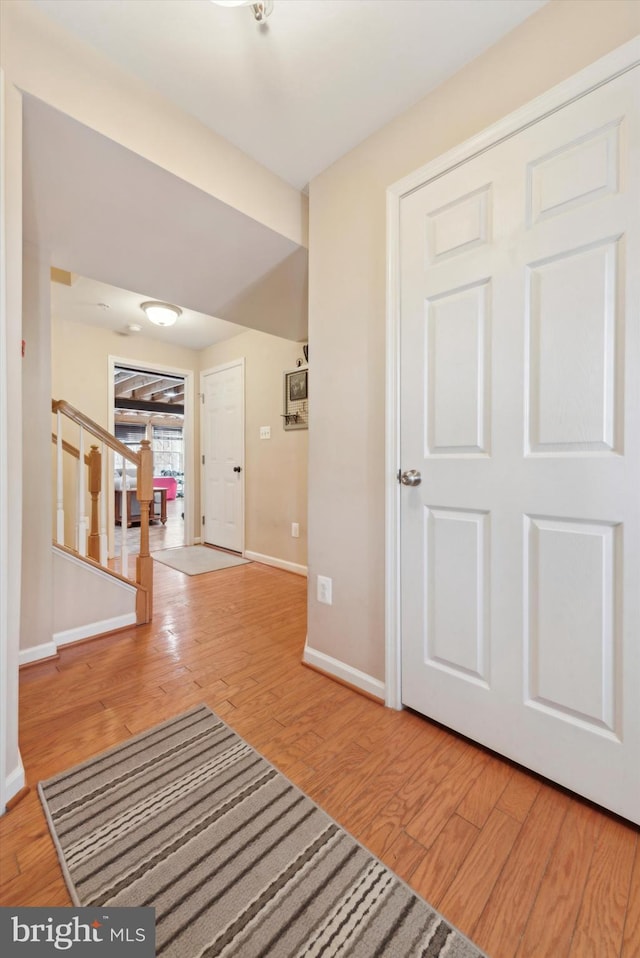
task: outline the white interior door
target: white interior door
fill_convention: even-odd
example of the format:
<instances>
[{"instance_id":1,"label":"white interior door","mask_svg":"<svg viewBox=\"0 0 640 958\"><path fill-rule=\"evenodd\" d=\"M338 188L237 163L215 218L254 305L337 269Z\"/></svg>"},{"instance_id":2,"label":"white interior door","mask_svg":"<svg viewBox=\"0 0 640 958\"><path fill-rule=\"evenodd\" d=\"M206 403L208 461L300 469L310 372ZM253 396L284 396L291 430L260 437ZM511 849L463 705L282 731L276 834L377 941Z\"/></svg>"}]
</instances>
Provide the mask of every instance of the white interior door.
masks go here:
<instances>
[{"instance_id":1,"label":"white interior door","mask_svg":"<svg viewBox=\"0 0 640 958\"><path fill-rule=\"evenodd\" d=\"M422 473L422 485L401 489L402 702L636 822L640 821L640 148L639 69L633 69L403 198L400 216L401 357L401 464Z\"/></svg>"},{"instance_id":2,"label":"white interior door","mask_svg":"<svg viewBox=\"0 0 640 958\"><path fill-rule=\"evenodd\" d=\"M202 412L203 488L204 542L241 553L244 547L244 362L242 360L202 373Z\"/></svg>"}]
</instances>

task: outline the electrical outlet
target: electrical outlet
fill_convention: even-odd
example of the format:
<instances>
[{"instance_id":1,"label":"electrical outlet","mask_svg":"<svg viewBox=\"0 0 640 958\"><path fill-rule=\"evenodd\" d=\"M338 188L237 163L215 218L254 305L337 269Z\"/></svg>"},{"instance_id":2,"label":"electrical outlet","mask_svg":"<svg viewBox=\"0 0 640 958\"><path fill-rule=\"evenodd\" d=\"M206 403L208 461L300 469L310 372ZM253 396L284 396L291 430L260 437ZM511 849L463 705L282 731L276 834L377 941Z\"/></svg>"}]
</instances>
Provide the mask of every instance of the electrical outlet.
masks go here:
<instances>
[{"instance_id":1,"label":"electrical outlet","mask_svg":"<svg viewBox=\"0 0 640 958\"><path fill-rule=\"evenodd\" d=\"M331 605L332 603L332 579L328 577L318 575L317 580L317 598L320 603Z\"/></svg>"},{"instance_id":2,"label":"electrical outlet","mask_svg":"<svg viewBox=\"0 0 640 958\"><path fill-rule=\"evenodd\" d=\"M299 523L295 522L292 522L291 527L291 536L297 538L299 537Z\"/></svg>"},{"instance_id":3,"label":"electrical outlet","mask_svg":"<svg viewBox=\"0 0 640 958\"><path fill-rule=\"evenodd\" d=\"M271 438L271 433L270 426L260 426L259 435L260 439L266 440Z\"/></svg>"}]
</instances>

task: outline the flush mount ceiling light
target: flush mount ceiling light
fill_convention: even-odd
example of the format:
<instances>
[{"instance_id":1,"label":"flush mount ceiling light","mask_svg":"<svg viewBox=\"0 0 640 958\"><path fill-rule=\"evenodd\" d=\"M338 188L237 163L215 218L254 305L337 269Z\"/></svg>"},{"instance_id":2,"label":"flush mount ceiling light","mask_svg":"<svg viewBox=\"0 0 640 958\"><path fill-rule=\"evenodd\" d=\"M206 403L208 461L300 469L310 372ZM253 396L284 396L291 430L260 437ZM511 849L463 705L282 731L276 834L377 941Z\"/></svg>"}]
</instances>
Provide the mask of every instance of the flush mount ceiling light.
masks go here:
<instances>
[{"instance_id":1,"label":"flush mount ceiling light","mask_svg":"<svg viewBox=\"0 0 640 958\"><path fill-rule=\"evenodd\" d=\"M212 0L215 4L226 7L232 7L249 6L252 8L254 16L257 21L262 22L271 14L274 6L274 0L260 0L260 2L253 2L253 0Z\"/></svg>"},{"instance_id":2,"label":"flush mount ceiling light","mask_svg":"<svg viewBox=\"0 0 640 958\"><path fill-rule=\"evenodd\" d=\"M182 310L178 307L161 302L155 301L148 301L141 304L140 307L145 313L148 319L154 324L158 326L165 327L172 326L181 314Z\"/></svg>"}]
</instances>

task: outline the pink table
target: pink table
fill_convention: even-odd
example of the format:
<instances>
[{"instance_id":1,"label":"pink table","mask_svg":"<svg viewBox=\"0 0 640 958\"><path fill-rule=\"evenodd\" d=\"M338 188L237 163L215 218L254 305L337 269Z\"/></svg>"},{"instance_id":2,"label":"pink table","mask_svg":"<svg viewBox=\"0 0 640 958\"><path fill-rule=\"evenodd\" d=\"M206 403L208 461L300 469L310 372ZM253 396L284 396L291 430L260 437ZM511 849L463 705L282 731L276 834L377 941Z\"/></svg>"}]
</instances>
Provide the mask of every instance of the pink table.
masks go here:
<instances>
[{"instance_id":1,"label":"pink table","mask_svg":"<svg viewBox=\"0 0 640 958\"><path fill-rule=\"evenodd\" d=\"M155 489L159 489L163 488L167 490L167 494L166 496L167 500L172 500L176 498L178 485L175 477L164 476L162 477L153 477L153 485Z\"/></svg>"}]
</instances>

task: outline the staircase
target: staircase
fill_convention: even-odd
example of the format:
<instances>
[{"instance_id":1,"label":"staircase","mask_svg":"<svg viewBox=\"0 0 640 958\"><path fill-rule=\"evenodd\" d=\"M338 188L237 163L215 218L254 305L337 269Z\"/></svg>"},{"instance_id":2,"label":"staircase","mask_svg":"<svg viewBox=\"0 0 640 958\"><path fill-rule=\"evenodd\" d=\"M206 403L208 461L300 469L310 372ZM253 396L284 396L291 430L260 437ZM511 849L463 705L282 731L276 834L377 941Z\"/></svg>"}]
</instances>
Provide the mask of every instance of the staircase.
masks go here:
<instances>
[{"instance_id":1,"label":"staircase","mask_svg":"<svg viewBox=\"0 0 640 958\"><path fill-rule=\"evenodd\" d=\"M59 584L54 593L56 601L65 607L56 611L57 619L65 625L61 632L65 637L63 641L73 641L113 629L118 623L129 624L134 617L137 625L151 622L153 606L153 560L149 553L149 521L153 498L153 457L149 440L142 440L140 451L136 453L83 413L64 400L52 400L52 412L55 418L53 431L55 491L54 540L54 581ZM129 475L135 470L135 478L131 485L140 504L140 536L137 554L129 550L125 516L113 516L113 453L123 457L122 481L126 491ZM119 556L108 559L108 525L120 519L122 532ZM84 621L75 623L70 617L74 605L75 615ZM120 495L119 502L126 502L126 495Z\"/></svg>"}]
</instances>

